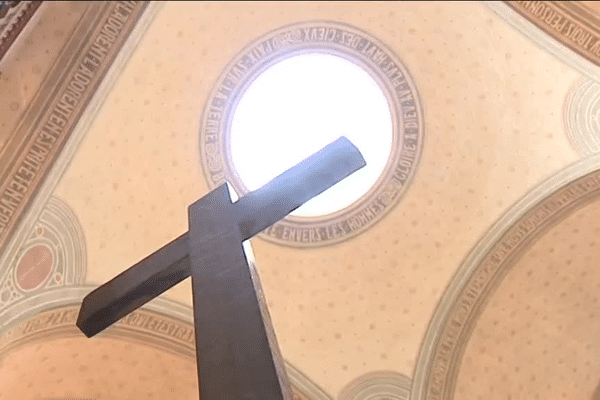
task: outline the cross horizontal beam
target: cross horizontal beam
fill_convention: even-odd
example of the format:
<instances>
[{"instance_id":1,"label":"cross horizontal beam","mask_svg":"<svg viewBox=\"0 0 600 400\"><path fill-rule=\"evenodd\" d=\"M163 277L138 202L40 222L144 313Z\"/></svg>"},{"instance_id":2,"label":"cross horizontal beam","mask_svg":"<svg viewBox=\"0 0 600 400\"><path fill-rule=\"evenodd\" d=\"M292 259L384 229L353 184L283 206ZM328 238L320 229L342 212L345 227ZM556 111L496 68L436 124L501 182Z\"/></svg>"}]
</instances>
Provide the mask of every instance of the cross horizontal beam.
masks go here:
<instances>
[{"instance_id":1,"label":"cross horizontal beam","mask_svg":"<svg viewBox=\"0 0 600 400\"><path fill-rule=\"evenodd\" d=\"M303 204L366 165L364 159L357 148L346 137L341 137L255 191L249 193L234 203L231 212L236 213L231 218L238 221L242 240L247 240L272 225ZM88 294L83 300L76 324L87 337L92 337L114 323L191 275L191 268L189 250L189 233L187 232L177 238Z\"/></svg>"},{"instance_id":2,"label":"cross horizontal beam","mask_svg":"<svg viewBox=\"0 0 600 400\"><path fill-rule=\"evenodd\" d=\"M188 207L189 231L94 291L84 298L76 324L89 338L187 277L192 277L196 346L200 399L245 400L292 400L292 394L257 273L250 264L242 246L243 242L275 223L309 200L364 166L365 162L357 148L342 137L277 177L266 185L233 203L232 194L226 184L221 185Z\"/></svg>"},{"instance_id":3,"label":"cross horizontal beam","mask_svg":"<svg viewBox=\"0 0 600 400\"><path fill-rule=\"evenodd\" d=\"M88 338L95 335L151 300L187 278L191 275L190 262L188 250L188 231L140 261L103 285L95 289L84 298L76 324L79 328Z\"/></svg>"}]
</instances>

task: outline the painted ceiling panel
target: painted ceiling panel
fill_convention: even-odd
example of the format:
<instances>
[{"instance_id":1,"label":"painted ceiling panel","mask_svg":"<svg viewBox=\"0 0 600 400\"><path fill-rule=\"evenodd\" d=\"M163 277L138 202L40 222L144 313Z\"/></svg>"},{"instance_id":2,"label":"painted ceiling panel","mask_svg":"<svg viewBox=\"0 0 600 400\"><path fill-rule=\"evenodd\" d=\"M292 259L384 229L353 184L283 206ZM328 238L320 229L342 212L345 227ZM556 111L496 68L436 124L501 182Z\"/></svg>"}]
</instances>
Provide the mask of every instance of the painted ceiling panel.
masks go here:
<instances>
[{"instance_id":1,"label":"painted ceiling panel","mask_svg":"<svg viewBox=\"0 0 600 400\"><path fill-rule=\"evenodd\" d=\"M199 144L202 113L211 90L227 64L256 38L290 23L327 19L355 27L385 43L410 72L423 108L424 148L413 179L397 205L373 227L341 243L317 248L292 248L256 238L251 241L283 358L315 387L299 392L300 380L293 381L298 395L308 398L351 398L366 381L398 385L393 398L405 398L404 382L413 380L412 398L521 398L557 393L546 384L562 375L569 383L556 382L569 398L590 398L597 383L599 362L592 356L570 361L566 342L583 352L590 350L584 338L595 330L593 305L586 305L597 282L589 266L598 245L592 246L595 227L584 224L594 215L594 203L545 233L530 238L531 248L520 255L498 287L482 295L481 319L474 318L475 333L465 336L465 356L455 356L450 370L459 372L455 382L436 395L437 374L425 379L421 373L428 347L434 347L436 319L450 303L449 293L462 290L459 284L474 249L498 227L498 219L520 218L533 204L516 203L528 195L550 193L576 177L571 174L558 183L547 183L568 167L583 173L575 162L586 162L569 138L564 117L573 88L580 84L581 70L542 47L489 6L479 2L168 2L151 4L140 23L145 27L122 48L129 56L111 69L96 98L99 106L84 117L87 123L69 157L56 164L46 196L56 197L69 206L85 238L87 265L83 286L91 289L105 282L187 230L187 206L210 191L201 167ZM190 311L192 303L191 283L188 279L160 296ZM124 394L143 384L144 368L155 370L153 350L146 350L134 367L141 377L114 390ZM75 388L66 393L56 379L43 384L57 396L94 395ZM532 360L535 354L555 360L559 354L570 370L561 375L559 369ZM12 352L5 365L22 365L32 349ZM581 242L589 258L575 262L569 244ZM13 85L24 85L24 78L7 67ZM18 389L37 400L40 387ZM110 340L99 335L100 346L109 354ZM582 369L588 373L575 386L574 379ZM543 340L535 339L549 328L553 333ZM160 398L170 398L158 388L151 393ZM32 346L51 346L38 337ZM17 122L0 130L8 136ZM584 165L593 172L595 158ZM99 352L84 345L86 354ZM540 31L532 22L527 30ZM92 386L107 378L98 376ZM9 259L3 269L13 268Z\"/></svg>"}]
</instances>

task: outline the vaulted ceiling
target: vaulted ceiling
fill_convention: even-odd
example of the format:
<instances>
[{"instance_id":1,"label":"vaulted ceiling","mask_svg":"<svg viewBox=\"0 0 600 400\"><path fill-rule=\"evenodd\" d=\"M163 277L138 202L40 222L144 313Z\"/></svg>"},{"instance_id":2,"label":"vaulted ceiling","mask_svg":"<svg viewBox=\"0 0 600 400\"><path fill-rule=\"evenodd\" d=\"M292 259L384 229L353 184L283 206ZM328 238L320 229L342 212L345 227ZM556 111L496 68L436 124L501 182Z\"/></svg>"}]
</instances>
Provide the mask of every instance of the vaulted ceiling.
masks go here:
<instances>
[{"instance_id":1,"label":"vaulted ceiling","mask_svg":"<svg viewBox=\"0 0 600 400\"><path fill-rule=\"evenodd\" d=\"M33 11L36 2L21 2L11 9L3 32L18 31L0 62L0 324L0 399L99 398L197 399L191 284L186 280L90 340L74 326L83 296L187 230L187 206L215 187L202 141L207 133L205 108L230 66L261 37L280 40L287 26L344 26L387 49L408 74L415 101L422 107L418 121L420 152L415 156L414 173L391 198L373 225L315 247L260 235L250 240L278 340L297 399L444 399L593 398L600 379L600 349L594 339L600 332L599 275L594 264L599 255L600 171L597 97L600 92L600 7L594 2L43 2ZM344 213L317 226L343 224ZM395 144L399 152L410 143L407 135ZM300 29L295 42L310 37Z\"/></svg>"}]
</instances>

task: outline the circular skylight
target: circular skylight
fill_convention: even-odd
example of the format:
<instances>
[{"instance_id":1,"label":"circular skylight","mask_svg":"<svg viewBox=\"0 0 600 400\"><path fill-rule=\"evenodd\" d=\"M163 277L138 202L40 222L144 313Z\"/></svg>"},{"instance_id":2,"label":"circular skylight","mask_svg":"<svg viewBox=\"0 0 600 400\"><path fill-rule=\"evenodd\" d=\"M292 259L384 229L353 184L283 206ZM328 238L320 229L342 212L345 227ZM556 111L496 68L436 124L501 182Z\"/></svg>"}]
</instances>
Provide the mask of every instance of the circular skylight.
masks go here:
<instances>
[{"instance_id":1,"label":"circular skylight","mask_svg":"<svg viewBox=\"0 0 600 400\"><path fill-rule=\"evenodd\" d=\"M296 210L291 215L302 217L314 217L333 213L349 206L369 191L382 173L390 155L393 136L392 117L387 99L377 82L361 67L341 57L325 54L312 53L290 57L270 67L256 78L245 91L234 111L230 133L231 158L237 173L249 191L255 190L341 136L346 136L361 152L366 162L366 166Z\"/></svg>"}]
</instances>

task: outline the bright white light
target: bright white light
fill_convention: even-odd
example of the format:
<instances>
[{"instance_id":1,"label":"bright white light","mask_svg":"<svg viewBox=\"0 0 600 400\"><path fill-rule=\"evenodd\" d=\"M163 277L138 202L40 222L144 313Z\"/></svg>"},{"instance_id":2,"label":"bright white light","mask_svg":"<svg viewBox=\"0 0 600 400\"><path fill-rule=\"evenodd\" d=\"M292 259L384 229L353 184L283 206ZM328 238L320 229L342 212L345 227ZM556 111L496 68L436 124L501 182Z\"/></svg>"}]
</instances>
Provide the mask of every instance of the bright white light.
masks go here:
<instances>
[{"instance_id":1,"label":"bright white light","mask_svg":"<svg viewBox=\"0 0 600 400\"><path fill-rule=\"evenodd\" d=\"M231 151L232 161L240 177L249 190L255 190L341 136L345 136L359 149L367 163L365 167L308 202L291 214L297 216L319 216L335 212L352 204L370 189L383 171L391 151L392 137L392 121L389 105L381 88L368 73L356 64L337 56L322 54L310 54L291 57L272 66L255 79L241 98L234 113L231 129Z\"/></svg>"}]
</instances>

